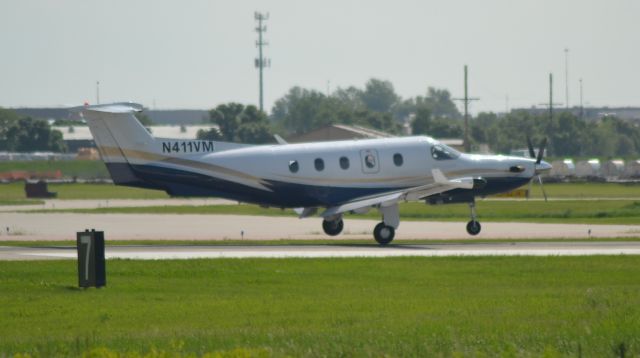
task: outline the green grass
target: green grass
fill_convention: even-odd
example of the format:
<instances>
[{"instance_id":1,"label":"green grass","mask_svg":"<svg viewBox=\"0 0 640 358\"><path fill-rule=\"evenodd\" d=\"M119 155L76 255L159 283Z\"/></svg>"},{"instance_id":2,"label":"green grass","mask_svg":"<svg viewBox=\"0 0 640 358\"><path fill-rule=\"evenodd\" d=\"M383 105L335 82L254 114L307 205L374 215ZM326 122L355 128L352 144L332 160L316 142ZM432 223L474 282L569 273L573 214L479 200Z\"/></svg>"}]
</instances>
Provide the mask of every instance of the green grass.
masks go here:
<instances>
[{"instance_id":1,"label":"green grass","mask_svg":"<svg viewBox=\"0 0 640 358\"><path fill-rule=\"evenodd\" d=\"M44 204L44 200L26 199L0 199L0 206L6 206L27 205L40 205Z\"/></svg>"},{"instance_id":2,"label":"green grass","mask_svg":"<svg viewBox=\"0 0 640 358\"><path fill-rule=\"evenodd\" d=\"M76 261L0 262L0 356L22 352L42 356L75 356L88 352L166 353L172 356L221 351L241 356L242 352L278 356L497 356L617 356L622 349L629 356L640 355L640 256L593 257L505 257L346 259L235 259L166 261L111 261L107 262L108 286L102 289L77 290Z\"/></svg>"},{"instance_id":3,"label":"green grass","mask_svg":"<svg viewBox=\"0 0 640 358\"><path fill-rule=\"evenodd\" d=\"M563 223L620 224L640 224L640 201L618 200L574 200L545 202L541 201L477 201L477 208L478 217L480 221ZM296 216L294 211L273 208L269 209L253 205L239 205L179 206L127 207L106 207L94 209L72 209L56 210L56 212L95 213L117 213L184 214L217 214L240 215L279 216ZM400 204L400 215L402 220L461 221L469 221L469 207L465 204L458 204L431 206L420 202L411 202ZM380 215L375 209L364 215L347 215L347 218L379 219ZM51 212L39 210L34 212Z\"/></svg>"},{"instance_id":4,"label":"green grass","mask_svg":"<svg viewBox=\"0 0 640 358\"><path fill-rule=\"evenodd\" d=\"M0 172L17 171L40 172L54 172L59 169L65 178L71 178L75 177L87 179L106 179L110 178L109 174L103 162L99 160L92 161L88 160L56 161L20 161L0 162Z\"/></svg>"},{"instance_id":5,"label":"green grass","mask_svg":"<svg viewBox=\"0 0 640 358\"><path fill-rule=\"evenodd\" d=\"M112 184L82 183L53 183L48 185L49 191L57 193L57 199L162 199L169 198L168 194L162 191L142 189L122 186L117 186ZM5 200L16 200L25 199L24 182L15 182L13 183L0 183L0 201Z\"/></svg>"},{"instance_id":6,"label":"green grass","mask_svg":"<svg viewBox=\"0 0 640 358\"><path fill-rule=\"evenodd\" d=\"M613 183L593 183L584 182L580 183L548 183L543 186L549 198L562 199L567 198L640 198L640 183L629 183L625 184ZM531 187L531 198L543 198L543 194L538 183L534 182ZM528 189L528 185L521 188Z\"/></svg>"},{"instance_id":7,"label":"green grass","mask_svg":"<svg viewBox=\"0 0 640 358\"><path fill-rule=\"evenodd\" d=\"M166 193L156 190L150 190L104 184L91 184L70 183L66 184L49 184L50 191L58 192L58 199L127 199L150 198L169 198ZM544 185L549 197L557 199L576 198L616 198L621 199L640 198L640 184L592 183L551 183ZM15 199L25 199L23 182L18 183L0 184L0 200ZM542 193L538 184L532 186L531 198L542 198Z\"/></svg>"}]
</instances>

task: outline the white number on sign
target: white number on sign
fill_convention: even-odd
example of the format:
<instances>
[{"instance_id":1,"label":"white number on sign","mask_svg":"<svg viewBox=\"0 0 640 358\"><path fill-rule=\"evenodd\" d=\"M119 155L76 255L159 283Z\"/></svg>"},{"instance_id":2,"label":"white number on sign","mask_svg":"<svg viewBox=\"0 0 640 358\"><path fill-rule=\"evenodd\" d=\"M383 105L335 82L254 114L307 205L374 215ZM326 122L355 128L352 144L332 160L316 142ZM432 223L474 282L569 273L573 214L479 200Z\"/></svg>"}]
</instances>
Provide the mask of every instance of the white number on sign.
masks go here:
<instances>
[{"instance_id":1,"label":"white number on sign","mask_svg":"<svg viewBox=\"0 0 640 358\"><path fill-rule=\"evenodd\" d=\"M89 280L89 263L91 247L91 240L89 236L84 236L80 238L81 244L86 244L87 246L85 260L85 280Z\"/></svg>"}]
</instances>

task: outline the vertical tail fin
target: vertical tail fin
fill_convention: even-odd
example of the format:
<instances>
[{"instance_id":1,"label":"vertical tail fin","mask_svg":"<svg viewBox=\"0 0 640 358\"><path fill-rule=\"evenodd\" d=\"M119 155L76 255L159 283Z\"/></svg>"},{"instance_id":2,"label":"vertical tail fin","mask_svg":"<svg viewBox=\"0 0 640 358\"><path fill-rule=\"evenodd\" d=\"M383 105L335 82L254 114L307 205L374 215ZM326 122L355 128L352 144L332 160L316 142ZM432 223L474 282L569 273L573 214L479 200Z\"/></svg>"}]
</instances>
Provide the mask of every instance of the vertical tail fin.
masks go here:
<instances>
[{"instance_id":1,"label":"vertical tail fin","mask_svg":"<svg viewBox=\"0 0 640 358\"><path fill-rule=\"evenodd\" d=\"M142 105L131 103L115 103L111 104L78 107L70 110L80 112L87 123L93 136L100 155L116 184L147 187L135 174L130 165L135 159L129 154L137 151L144 152L153 151L154 146L152 145L155 140L136 118L135 113L142 111Z\"/></svg>"},{"instance_id":2,"label":"vertical tail fin","mask_svg":"<svg viewBox=\"0 0 640 358\"><path fill-rule=\"evenodd\" d=\"M136 118L135 113L142 111L142 105L131 103L116 103L100 105L88 106L72 108L71 111L79 112L86 121L92 134L101 157L108 169L115 184L166 190L176 181L173 177L160 177L151 172L159 168L208 175L212 174L212 169L203 166L199 160L204 156L217 152L242 148L249 146L244 144L220 142L207 140L191 140L164 138L154 138Z\"/></svg>"}]
</instances>

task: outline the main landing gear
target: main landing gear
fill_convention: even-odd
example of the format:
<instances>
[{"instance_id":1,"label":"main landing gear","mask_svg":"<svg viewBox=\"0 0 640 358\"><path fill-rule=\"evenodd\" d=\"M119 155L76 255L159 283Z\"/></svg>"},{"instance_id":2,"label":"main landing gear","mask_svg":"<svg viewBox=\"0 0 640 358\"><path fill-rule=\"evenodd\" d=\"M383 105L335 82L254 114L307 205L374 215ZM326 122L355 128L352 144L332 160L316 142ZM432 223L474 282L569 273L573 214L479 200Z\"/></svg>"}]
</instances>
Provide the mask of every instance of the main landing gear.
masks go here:
<instances>
[{"instance_id":1,"label":"main landing gear","mask_svg":"<svg viewBox=\"0 0 640 358\"><path fill-rule=\"evenodd\" d=\"M395 235L395 231L394 227L385 225L385 222L379 222L374 229L374 237L377 242L381 245L386 245L390 243L393 239Z\"/></svg>"},{"instance_id":2,"label":"main landing gear","mask_svg":"<svg viewBox=\"0 0 640 358\"><path fill-rule=\"evenodd\" d=\"M335 236L341 233L343 229L344 225L342 218L341 217L333 220L323 220L322 226L325 233L330 236Z\"/></svg>"},{"instance_id":3,"label":"main landing gear","mask_svg":"<svg viewBox=\"0 0 640 358\"><path fill-rule=\"evenodd\" d=\"M382 215L383 221L376 225L373 232L375 241L382 245L386 245L392 242L395 235L395 231L399 225L399 211L397 203L389 205L382 205L378 208ZM342 232L344 225L341 214L336 216L326 217L323 221L322 226L325 233L330 236L336 236Z\"/></svg>"},{"instance_id":4,"label":"main landing gear","mask_svg":"<svg viewBox=\"0 0 640 358\"><path fill-rule=\"evenodd\" d=\"M469 203L471 219L466 226L467 233L474 236L480 233L481 229L481 225L480 224L476 219L475 202L473 201Z\"/></svg>"}]
</instances>

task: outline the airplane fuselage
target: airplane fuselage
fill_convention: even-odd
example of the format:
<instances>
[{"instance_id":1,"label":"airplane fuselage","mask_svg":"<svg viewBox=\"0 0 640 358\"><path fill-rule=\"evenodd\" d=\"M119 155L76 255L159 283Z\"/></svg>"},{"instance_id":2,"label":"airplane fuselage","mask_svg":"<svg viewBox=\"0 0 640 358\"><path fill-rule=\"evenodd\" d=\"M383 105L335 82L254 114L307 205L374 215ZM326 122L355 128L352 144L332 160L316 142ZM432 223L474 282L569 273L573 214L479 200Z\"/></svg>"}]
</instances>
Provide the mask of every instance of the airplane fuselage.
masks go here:
<instances>
[{"instance_id":1,"label":"airplane fuselage","mask_svg":"<svg viewBox=\"0 0 640 358\"><path fill-rule=\"evenodd\" d=\"M511 190L528 182L534 173L534 160L517 157L473 155L458 153L428 137L405 137L378 139L243 147L235 149L216 152L214 148L208 153L189 152L189 147L200 147L210 149L212 145L193 142L174 143L176 151L168 151L166 141L157 143L164 146L164 153L170 160L141 165L131 164L136 176L154 188L161 188L176 196L217 196L240 201L280 207L332 206L365 196L429 184L433 182L432 171L436 167L449 177L471 176L483 178L486 182L485 187L459 193L467 198L488 195ZM524 170L513 173L510 168L520 164ZM435 147L448 151L440 154L433 151ZM456 189L450 193L455 196Z\"/></svg>"},{"instance_id":2,"label":"airplane fuselage","mask_svg":"<svg viewBox=\"0 0 640 358\"><path fill-rule=\"evenodd\" d=\"M362 212L376 207L383 219L373 230L374 237L382 246L391 242L400 223L399 203L403 201L425 200L431 203L465 202L469 204L471 220L467 224L467 233L476 235L482 230L475 213L475 197L488 195L511 190L524 184L533 178L550 169L550 165L542 160L546 140L541 146L536 159L513 157L463 154L429 137L413 137L255 146L204 140L186 140L154 138L139 122L133 114L142 110L142 106L128 102L76 108L87 121L101 156L109 171L115 184L163 190L173 196L214 196L245 202L285 208L295 208L301 219L318 213L323 219L322 227L325 233L334 237L343 231L343 214L351 212ZM535 156L533 148L528 141L531 158Z\"/></svg>"}]
</instances>

